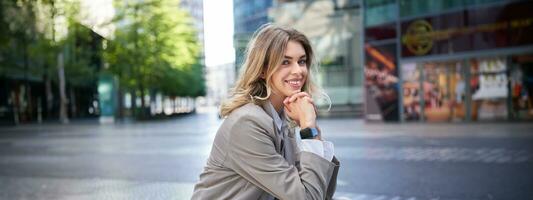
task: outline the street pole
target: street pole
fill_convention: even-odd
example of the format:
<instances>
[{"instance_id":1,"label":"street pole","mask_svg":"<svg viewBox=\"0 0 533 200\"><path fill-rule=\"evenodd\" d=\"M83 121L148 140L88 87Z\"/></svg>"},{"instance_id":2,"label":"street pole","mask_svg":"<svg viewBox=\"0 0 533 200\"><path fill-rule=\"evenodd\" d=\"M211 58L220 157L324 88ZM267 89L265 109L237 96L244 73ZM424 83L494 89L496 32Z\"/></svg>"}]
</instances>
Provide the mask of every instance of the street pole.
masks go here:
<instances>
[{"instance_id":1,"label":"street pole","mask_svg":"<svg viewBox=\"0 0 533 200\"><path fill-rule=\"evenodd\" d=\"M64 59L63 52L60 52L57 57L58 61L58 75L59 81L60 101L60 114L59 118L61 123L65 124L69 123L69 120L67 114L67 100L65 88L65 84L64 65Z\"/></svg>"}]
</instances>

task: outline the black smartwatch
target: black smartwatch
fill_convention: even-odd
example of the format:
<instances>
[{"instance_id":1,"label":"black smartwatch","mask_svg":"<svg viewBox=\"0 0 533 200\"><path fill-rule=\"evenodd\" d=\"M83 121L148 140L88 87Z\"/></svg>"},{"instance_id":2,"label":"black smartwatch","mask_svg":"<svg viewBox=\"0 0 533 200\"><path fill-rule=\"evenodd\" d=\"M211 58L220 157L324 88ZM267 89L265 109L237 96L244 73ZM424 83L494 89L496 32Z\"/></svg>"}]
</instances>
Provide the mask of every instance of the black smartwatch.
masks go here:
<instances>
[{"instance_id":1,"label":"black smartwatch","mask_svg":"<svg viewBox=\"0 0 533 200\"><path fill-rule=\"evenodd\" d=\"M318 130L315 128L308 128L310 127L302 129L301 128L300 133L301 139L314 139L317 135L318 137Z\"/></svg>"}]
</instances>

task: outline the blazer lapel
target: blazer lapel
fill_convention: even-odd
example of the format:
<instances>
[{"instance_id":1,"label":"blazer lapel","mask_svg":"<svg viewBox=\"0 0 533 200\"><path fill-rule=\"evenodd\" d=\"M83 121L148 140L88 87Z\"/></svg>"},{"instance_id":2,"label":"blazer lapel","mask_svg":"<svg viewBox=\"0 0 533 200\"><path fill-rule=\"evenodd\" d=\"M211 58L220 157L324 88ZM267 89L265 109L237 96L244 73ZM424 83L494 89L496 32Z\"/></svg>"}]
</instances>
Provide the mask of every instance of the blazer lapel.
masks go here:
<instances>
[{"instance_id":1,"label":"blazer lapel","mask_svg":"<svg viewBox=\"0 0 533 200\"><path fill-rule=\"evenodd\" d=\"M273 135L275 144L275 148L277 152L277 153L281 154L281 145L282 137L279 136L282 134L280 134L278 129L275 124L273 115L278 113L272 113L272 112L269 106L273 106L270 104L271 103L267 101L263 103L262 102L261 106L264 111L270 116L272 120L272 124L274 131Z\"/></svg>"}]
</instances>

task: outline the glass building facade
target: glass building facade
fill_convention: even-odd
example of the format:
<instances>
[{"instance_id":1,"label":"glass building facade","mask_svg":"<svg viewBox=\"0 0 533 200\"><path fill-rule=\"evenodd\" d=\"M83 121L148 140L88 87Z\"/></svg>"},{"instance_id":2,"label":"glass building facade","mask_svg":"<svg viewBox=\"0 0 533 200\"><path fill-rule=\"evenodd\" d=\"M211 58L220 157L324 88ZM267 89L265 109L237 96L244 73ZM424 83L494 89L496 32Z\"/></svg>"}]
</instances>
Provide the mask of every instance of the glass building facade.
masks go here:
<instances>
[{"instance_id":1,"label":"glass building facade","mask_svg":"<svg viewBox=\"0 0 533 200\"><path fill-rule=\"evenodd\" d=\"M253 33L262 25L269 22L268 15L268 9L273 5L273 0L259 0L255 1L243 0L233 0L234 18L234 43L236 54L236 58L235 63L238 69L243 62L244 56L244 52L249 41Z\"/></svg>"},{"instance_id":2,"label":"glass building facade","mask_svg":"<svg viewBox=\"0 0 533 200\"><path fill-rule=\"evenodd\" d=\"M313 46L314 52L319 65L314 76L317 84L329 96L331 101L327 101L326 98L317 98L316 104L318 108L318 115L321 117L359 117L363 115L362 108L363 99L362 86L362 77L363 68L360 62L361 58L362 30L362 1L358 0L333 1L327 0L315 0L303 1L275 1L274 5L269 11L269 16L271 20L277 24L292 27L305 34Z\"/></svg>"},{"instance_id":3,"label":"glass building facade","mask_svg":"<svg viewBox=\"0 0 533 200\"><path fill-rule=\"evenodd\" d=\"M533 1L501 0L437 0L433 1L417 0L367 0L365 4L363 44L365 72L365 115L367 120L388 121L459 122L496 121L512 121L533 120L533 36Z\"/></svg>"}]
</instances>

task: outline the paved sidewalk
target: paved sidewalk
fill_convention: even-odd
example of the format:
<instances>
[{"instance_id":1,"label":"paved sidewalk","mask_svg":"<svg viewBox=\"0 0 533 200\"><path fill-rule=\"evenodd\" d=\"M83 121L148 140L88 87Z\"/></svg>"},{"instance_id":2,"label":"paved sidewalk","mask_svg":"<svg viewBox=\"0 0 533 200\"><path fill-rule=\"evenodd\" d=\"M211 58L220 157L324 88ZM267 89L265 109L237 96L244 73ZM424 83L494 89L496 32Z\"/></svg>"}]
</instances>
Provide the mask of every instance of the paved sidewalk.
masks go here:
<instances>
[{"instance_id":1,"label":"paved sidewalk","mask_svg":"<svg viewBox=\"0 0 533 200\"><path fill-rule=\"evenodd\" d=\"M71 199L125 199L190 199L194 185L205 164L215 134L221 122L214 112L201 112L197 114L166 120L101 125L94 121L73 121L69 125L52 124L35 124L12 127L0 127L0 199L40 199L44 200ZM341 160L336 199L379 200L426 200L517 199L526 199L532 195L530 190L533 178L533 123L421 123L389 124L367 123L359 119L319 119L319 124L323 131L325 139L332 141L335 145L335 154Z\"/></svg>"},{"instance_id":2,"label":"paved sidewalk","mask_svg":"<svg viewBox=\"0 0 533 200\"><path fill-rule=\"evenodd\" d=\"M387 123L365 122L365 120L358 118L319 118L318 123L326 135L326 137L363 137L363 138L404 136L421 137L428 137L487 138L501 138L505 137L516 138L529 138L533 137L533 122L482 122L460 123ZM90 132L92 134L109 131L117 132L115 131L138 132L149 131L152 126L156 125L160 127L172 129L178 127L190 127L191 123L199 125L190 131L203 131L207 128L215 132L217 127L223 121L217 118L216 113L212 110L207 111L189 116L183 116L161 120L132 122L109 124L99 124L97 119L91 120L72 120L70 124L49 123L39 124L27 124L16 126L0 126L0 134L9 133L26 133L35 132L55 134L82 134ZM198 116L203 120L200 122L196 121Z\"/></svg>"}]
</instances>

